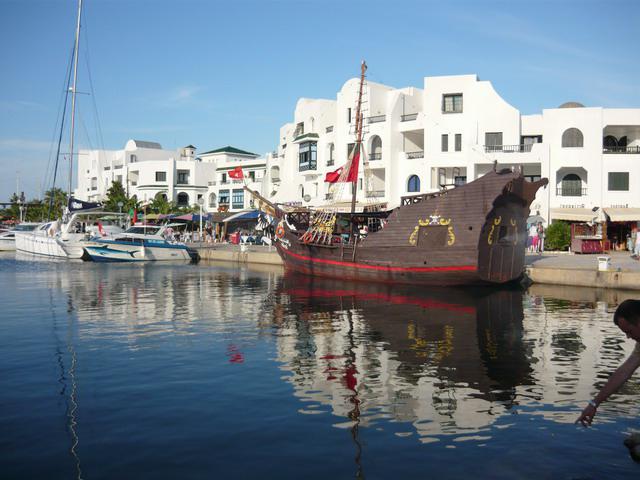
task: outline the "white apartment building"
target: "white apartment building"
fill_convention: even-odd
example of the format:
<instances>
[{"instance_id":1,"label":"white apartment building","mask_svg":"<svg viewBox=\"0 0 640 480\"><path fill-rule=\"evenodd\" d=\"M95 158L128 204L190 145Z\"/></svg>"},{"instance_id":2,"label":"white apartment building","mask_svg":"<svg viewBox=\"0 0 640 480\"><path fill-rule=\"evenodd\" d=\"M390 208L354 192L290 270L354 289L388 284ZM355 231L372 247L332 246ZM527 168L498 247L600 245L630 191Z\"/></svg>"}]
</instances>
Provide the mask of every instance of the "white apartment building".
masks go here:
<instances>
[{"instance_id":1,"label":"white apartment building","mask_svg":"<svg viewBox=\"0 0 640 480\"><path fill-rule=\"evenodd\" d=\"M208 181L207 200L206 204L208 211L239 211L253 206L253 199L244 191L243 186L245 182L249 188L261 192L266 168L266 160L255 153L248 152L231 146L228 146L199 154L202 161L216 165L214 177ZM245 180L229 178L229 171L238 167L242 168Z\"/></svg>"},{"instance_id":2,"label":"white apartment building","mask_svg":"<svg viewBox=\"0 0 640 480\"><path fill-rule=\"evenodd\" d=\"M266 161L257 155L230 146L196 155L196 148L192 145L177 150L164 150L159 143L129 139L123 150L83 150L79 151L78 170L78 186L74 193L76 198L89 201L99 201L104 199L113 181L121 181L128 196L135 196L140 202L148 202L160 195L182 207L197 205L200 199L204 200L203 208L205 212L223 210L238 211L251 207L251 200L242 190L242 180L234 188L226 175L227 171L239 166L244 169L251 188L258 189L264 174Z\"/></svg>"},{"instance_id":3,"label":"white apartment building","mask_svg":"<svg viewBox=\"0 0 640 480\"><path fill-rule=\"evenodd\" d=\"M526 176L532 180L547 176L550 186L539 191L531 210L548 220L591 221L604 215L612 222L640 222L640 109L623 109L587 108L577 103L570 102L535 115L523 115L499 96L489 81L480 81L476 75L425 77L423 89L411 87L398 89L371 82L366 83L364 97L365 152L369 175L361 167L357 201L364 204L372 200L386 203L389 209L399 205L402 196L435 191L472 181L492 169L495 161L503 168L522 165ZM292 122L281 126L277 156L268 157L268 196L275 202L297 202L306 206L318 206L327 201L328 184L324 183L324 176L346 162L349 147L354 141L354 113L359 83L358 78L345 82L335 100L301 98L297 103Z\"/></svg>"}]
</instances>

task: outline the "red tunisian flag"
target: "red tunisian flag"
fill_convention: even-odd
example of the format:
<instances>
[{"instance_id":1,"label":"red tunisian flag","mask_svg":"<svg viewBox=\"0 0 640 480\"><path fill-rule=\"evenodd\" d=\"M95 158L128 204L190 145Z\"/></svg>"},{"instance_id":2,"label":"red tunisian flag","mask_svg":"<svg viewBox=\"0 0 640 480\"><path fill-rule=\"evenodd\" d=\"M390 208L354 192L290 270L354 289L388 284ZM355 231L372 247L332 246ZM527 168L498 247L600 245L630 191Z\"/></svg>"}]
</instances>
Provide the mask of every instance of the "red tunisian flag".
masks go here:
<instances>
[{"instance_id":1,"label":"red tunisian flag","mask_svg":"<svg viewBox=\"0 0 640 480\"><path fill-rule=\"evenodd\" d=\"M138 222L138 218L137 209L134 209L132 224L134 225Z\"/></svg>"},{"instance_id":2,"label":"red tunisian flag","mask_svg":"<svg viewBox=\"0 0 640 480\"><path fill-rule=\"evenodd\" d=\"M334 183L338 182L340 176L344 167L341 167L336 170L331 172L327 172L324 181L328 183Z\"/></svg>"},{"instance_id":3,"label":"red tunisian flag","mask_svg":"<svg viewBox=\"0 0 640 480\"><path fill-rule=\"evenodd\" d=\"M359 149L354 155L352 160L350 169L347 176L346 181L355 183L358 178L358 174L360 154Z\"/></svg>"},{"instance_id":4,"label":"red tunisian flag","mask_svg":"<svg viewBox=\"0 0 640 480\"><path fill-rule=\"evenodd\" d=\"M358 153L357 151L353 156L351 161L351 165L348 173L343 181L355 183L358 177L360 153L358 148ZM331 172L328 172L325 177L325 182L330 183L335 183L339 181L344 167L341 167L336 170Z\"/></svg>"},{"instance_id":5,"label":"red tunisian flag","mask_svg":"<svg viewBox=\"0 0 640 480\"><path fill-rule=\"evenodd\" d=\"M239 166L228 172L229 177L233 179L241 179L244 177L242 168Z\"/></svg>"}]
</instances>

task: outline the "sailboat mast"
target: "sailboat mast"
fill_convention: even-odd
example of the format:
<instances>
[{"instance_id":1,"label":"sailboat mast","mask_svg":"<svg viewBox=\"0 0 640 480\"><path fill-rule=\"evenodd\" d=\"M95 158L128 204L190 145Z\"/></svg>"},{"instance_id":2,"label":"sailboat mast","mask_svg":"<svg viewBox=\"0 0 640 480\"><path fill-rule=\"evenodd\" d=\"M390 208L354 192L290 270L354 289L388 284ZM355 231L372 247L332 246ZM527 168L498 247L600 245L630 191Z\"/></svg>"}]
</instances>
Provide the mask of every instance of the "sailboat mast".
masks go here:
<instances>
[{"instance_id":1,"label":"sailboat mast","mask_svg":"<svg viewBox=\"0 0 640 480\"><path fill-rule=\"evenodd\" d=\"M79 51L79 41L81 21L82 5L83 0L79 0L78 5L78 12L75 43L74 56L74 60L73 83L71 92L72 96L71 122L70 135L70 159L68 195L70 199L72 192L73 164L74 146L75 118L75 111L77 79L77 75Z\"/></svg>"},{"instance_id":2,"label":"sailboat mast","mask_svg":"<svg viewBox=\"0 0 640 480\"><path fill-rule=\"evenodd\" d=\"M353 152L353 161L360 161L360 156L363 131L362 104L362 100L365 75L367 68L366 62L363 59L361 66L361 72L358 96L356 108L356 141ZM355 208L357 193L357 177L352 184L351 214L355 213Z\"/></svg>"}]
</instances>

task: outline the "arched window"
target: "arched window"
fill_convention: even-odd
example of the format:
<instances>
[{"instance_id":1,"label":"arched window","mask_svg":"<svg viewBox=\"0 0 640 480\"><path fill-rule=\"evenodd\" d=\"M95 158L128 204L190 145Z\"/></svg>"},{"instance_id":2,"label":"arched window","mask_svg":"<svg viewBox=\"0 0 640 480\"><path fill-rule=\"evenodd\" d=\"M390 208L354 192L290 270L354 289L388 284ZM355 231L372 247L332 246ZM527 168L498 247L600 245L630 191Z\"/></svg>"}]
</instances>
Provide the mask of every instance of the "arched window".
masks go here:
<instances>
[{"instance_id":1,"label":"arched window","mask_svg":"<svg viewBox=\"0 0 640 480\"><path fill-rule=\"evenodd\" d=\"M335 165L334 164L334 157L335 147L333 143L329 143L327 149L327 166Z\"/></svg>"},{"instance_id":2,"label":"arched window","mask_svg":"<svg viewBox=\"0 0 640 480\"><path fill-rule=\"evenodd\" d=\"M407 185L407 191L410 192L419 192L420 190L420 180L418 176L417 175L413 175L409 177Z\"/></svg>"},{"instance_id":3,"label":"arched window","mask_svg":"<svg viewBox=\"0 0 640 480\"><path fill-rule=\"evenodd\" d=\"M209 207L215 207L216 205L216 195L215 193L211 193L209 196L209 200L208 203Z\"/></svg>"},{"instance_id":4,"label":"arched window","mask_svg":"<svg viewBox=\"0 0 640 480\"><path fill-rule=\"evenodd\" d=\"M563 177L562 181L561 194L563 196L582 196L582 180L578 175L574 174L568 174Z\"/></svg>"},{"instance_id":5,"label":"arched window","mask_svg":"<svg viewBox=\"0 0 640 480\"><path fill-rule=\"evenodd\" d=\"M270 170L271 181L273 182L277 182L280 181L280 170L278 166L272 166Z\"/></svg>"},{"instance_id":6,"label":"arched window","mask_svg":"<svg viewBox=\"0 0 640 480\"><path fill-rule=\"evenodd\" d=\"M165 201L167 201L167 197L166 193L162 192L158 192L154 197L156 199L161 199Z\"/></svg>"},{"instance_id":7,"label":"arched window","mask_svg":"<svg viewBox=\"0 0 640 480\"><path fill-rule=\"evenodd\" d=\"M177 195L177 203L178 207L188 207L189 205L189 195L186 193L182 192Z\"/></svg>"},{"instance_id":8,"label":"arched window","mask_svg":"<svg viewBox=\"0 0 640 480\"><path fill-rule=\"evenodd\" d=\"M579 129L575 128L569 128L563 133L562 138L562 147L565 148L579 147L583 147L583 134Z\"/></svg>"},{"instance_id":9,"label":"arched window","mask_svg":"<svg viewBox=\"0 0 640 480\"><path fill-rule=\"evenodd\" d=\"M369 157L370 160L380 160L382 157L382 141L380 136L374 135L371 141L371 151Z\"/></svg>"}]
</instances>

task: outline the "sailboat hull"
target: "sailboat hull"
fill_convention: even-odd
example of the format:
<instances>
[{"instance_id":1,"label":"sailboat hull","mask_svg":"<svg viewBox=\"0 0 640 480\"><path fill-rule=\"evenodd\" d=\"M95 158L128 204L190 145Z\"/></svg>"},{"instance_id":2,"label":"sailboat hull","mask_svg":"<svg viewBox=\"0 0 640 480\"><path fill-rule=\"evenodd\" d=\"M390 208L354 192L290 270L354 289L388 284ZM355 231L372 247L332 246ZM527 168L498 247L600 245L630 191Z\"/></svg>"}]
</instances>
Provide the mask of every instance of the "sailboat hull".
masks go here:
<instances>
[{"instance_id":1,"label":"sailboat hull","mask_svg":"<svg viewBox=\"0 0 640 480\"><path fill-rule=\"evenodd\" d=\"M36 255L52 257L67 258L67 254L58 243L56 238L49 236L45 230L35 230L34 232L16 233L15 240L15 246L17 251Z\"/></svg>"}]
</instances>

